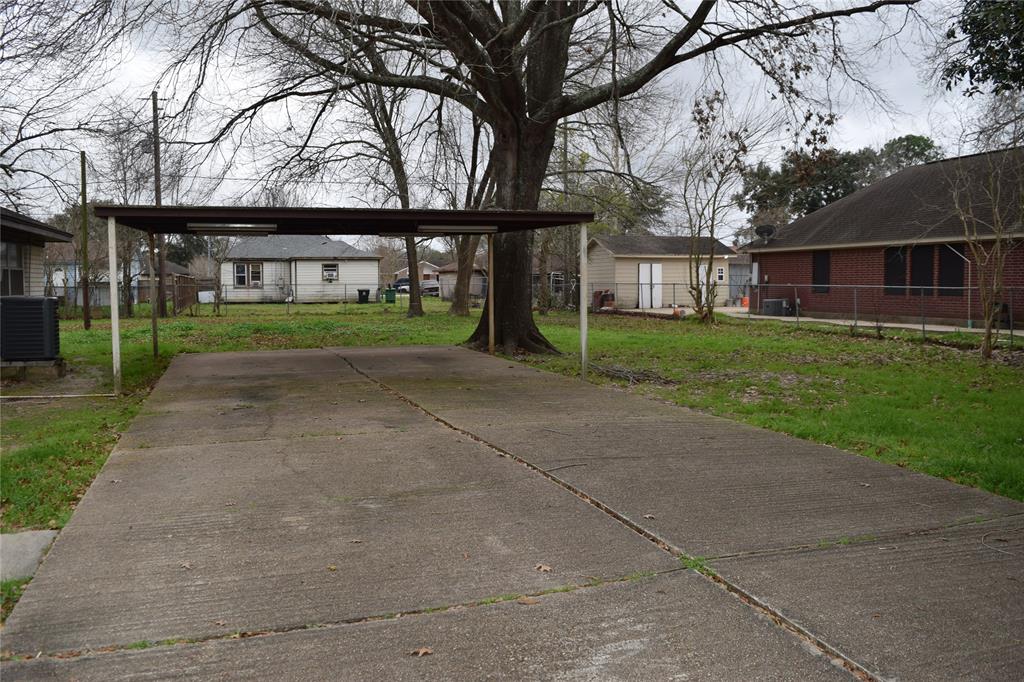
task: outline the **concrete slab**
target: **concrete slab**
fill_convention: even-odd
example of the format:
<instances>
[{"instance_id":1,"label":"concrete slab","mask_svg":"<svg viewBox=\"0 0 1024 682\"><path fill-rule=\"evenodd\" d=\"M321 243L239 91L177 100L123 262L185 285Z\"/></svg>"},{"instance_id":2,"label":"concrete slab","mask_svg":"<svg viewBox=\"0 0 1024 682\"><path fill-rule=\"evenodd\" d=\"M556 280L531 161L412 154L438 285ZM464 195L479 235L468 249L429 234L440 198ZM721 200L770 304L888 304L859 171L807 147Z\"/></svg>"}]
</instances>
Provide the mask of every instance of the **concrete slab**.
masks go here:
<instances>
[{"instance_id":1,"label":"concrete slab","mask_svg":"<svg viewBox=\"0 0 1024 682\"><path fill-rule=\"evenodd\" d=\"M286 629L533 591L679 566L671 557L585 502L372 386L364 400L346 405L342 416L355 422L370 420L397 405L404 408L408 428L331 436L301 436L219 444L194 443L194 433L182 422L179 447L116 448L9 619L4 634L4 649L25 652L91 648L174 637L205 637L237 630ZM190 364L204 356L179 357L165 381L172 385L154 393L146 406L157 413L176 382L189 382ZM328 401L303 405L307 418L336 415L337 408ZM142 419L131 426L132 442L145 441L159 428ZM320 381L325 374L311 373L308 381ZM537 563L552 567L550 572L536 571Z\"/></svg>"},{"instance_id":2,"label":"concrete slab","mask_svg":"<svg viewBox=\"0 0 1024 682\"><path fill-rule=\"evenodd\" d=\"M42 660L3 665L4 679L155 677L299 679L461 677L804 679L840 674L798 638L696 573L677 571L679 563L605 512L475 440L477 436L542 468L690 554L710 556L723 577L867 668L906 678L1021 676L1020 528L1024 505L830 449L457 348L401 348L182 356L176 359L64 529L4 628L4 650L24 654L47 653ZM421 613L510 594L533 593L627 576L633 579L544 597L534 607L509 604ZM100 655L95 651L175 638L195 643ZM434 655L420 660L407 654L419 645L434 648ZM404 612L418 613L397 619L350 623ZM231 641L237 631L274 633ZM636 580L648 571L673 573Z\"/></svg>"},{"instance_id":3,"label":"concrete slab","mask_svg":"<svg viewBox=\"0 0 1024 682\"><path fill-rule=\"evenodd\" d=\"M913 680L961 679L982 680L1021 679L1024 668L1024 517L968 525L884 542L869 542L779 554L768 557L742 557L713 562L721 574L817 634L848 655L888 679Z\"/></svg>"},{"instance_id":4,"label":"concrete slab","mask_svg":"<svg viewBox=\"0 0 1024 682\"><path fill-rule=\"evenodd\" d=\"M56 530L36 530L11 533L0 534L0 580L5 581L32 577L57 534Z\"/></svg>"},{"instance_id":5,"label":"concrete slab","mask_svg":"<svg viewBox=\"0 0 1024 682\"><path fill-rule=\"evenodd\" d=\"M534 606L511 602L377 622L238 640L228 640L62 660L48 659L6 665L3 671L5 681L66 679L107 681L111 679L388 680L446 679L757 680L849 679L846 674L765 619L757 619L739 602L691 571L540 597ZM432 655L417 658L408 654L419 647L430 647Z\"/></svg>"},{"instance_id":6,"label":"concrete slab","mask_svg":"<svg viewBox=\"0 0 1024 682\"><path fill-rule=\"evenodd\" d=\"M362 371L383 382L445 420L556 475L692 555L717 556L785 548L862 535L896 534L1024 512L1024 504L809 442L654 401L619 390L595 386L459 348L423 348L398 360L398 350L335 349Z\"/></svg>"}]
</instances>

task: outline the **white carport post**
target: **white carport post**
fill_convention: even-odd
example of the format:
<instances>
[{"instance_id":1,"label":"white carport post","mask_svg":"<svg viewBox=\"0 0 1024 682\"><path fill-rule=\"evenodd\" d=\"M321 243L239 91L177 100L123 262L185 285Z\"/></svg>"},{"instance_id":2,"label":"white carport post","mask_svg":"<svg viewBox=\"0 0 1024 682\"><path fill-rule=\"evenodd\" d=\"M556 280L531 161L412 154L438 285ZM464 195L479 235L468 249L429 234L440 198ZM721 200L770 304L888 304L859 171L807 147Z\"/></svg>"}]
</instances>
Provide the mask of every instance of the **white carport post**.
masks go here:
<instances>
[{"instance_id":1,"label":"white carport post","mask_svg":"<svg viewBox=\"0 0 1024 682\"><path fill-rule=\"evenodd\" d=\"M119 319L119 304L117 276L116 222L114 216L109 216L107 221L108 243L108 275L110 304L112 351L112 363L114 390L114 394L120 394L122 387L122 378Z\"/></svg>"},{"instance_id":2,"label":"white carport post","mask_svg":"<svg viewBox=\"0 0 1024 682\"><path fill-rule=\"evenodd\" d=\"M488 351L490 355L495 355L495 322L494 299L494 250L493 252L494 241L493 234L488 234L487 242L488 252L487 291L488 327Z\"/></svg>"},{"instance_id":3,"label":"white carport post","mask_svg":"<svg viewBox=\"0 0 1024 682\"><path fill-rule=\"evenodd\" d=\"M588 357L588 277L587 267L588 263L587 252L588 242L587 227L584 222L580 227L580 234L579 291L580 339L581 380L586 380Z\"/></svg>"}]
</instances>

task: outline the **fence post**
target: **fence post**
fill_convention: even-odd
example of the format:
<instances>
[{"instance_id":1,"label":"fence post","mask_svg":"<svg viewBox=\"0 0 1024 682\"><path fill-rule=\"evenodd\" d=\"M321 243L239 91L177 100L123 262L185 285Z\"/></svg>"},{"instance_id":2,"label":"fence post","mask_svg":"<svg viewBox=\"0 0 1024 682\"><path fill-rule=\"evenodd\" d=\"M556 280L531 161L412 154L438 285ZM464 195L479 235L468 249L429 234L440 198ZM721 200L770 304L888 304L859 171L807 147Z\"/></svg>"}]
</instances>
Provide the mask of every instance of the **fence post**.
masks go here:
<instances>
[{"instance_id":1,"label":"fence post","mask_svg":"<svg viewBox=\"0 0 1024 682\"><path fill-rule=\"evenodd\" d=\"M853 327L855 336L857 330L858 324L858 288L855 284L853 289L854 299L854 325Z\"/></svg>"},{"instance_id":2,"label":"fence post","mask_svg":"<svg viewBox=\"0 0 1024 682\"><path fill-rule=\"evenodd\" d=\"M922 339L926 340L925 311L925 293L923 288L919 288L919 291L918 291L921 303L920 306L921 321Z\"/></svg>"},{"instance_id":3,"label":"fence post","mask_svg":"<svg viewBox=\"0 0 1024 682\"><path fill-rule=\"evenodd\" d=\"M1008 319L1009 326L1009 343L1011 350L1014 345L1014 329L1015 321L1013 311L1013 294L1014 288L1009 288L1009 321Z\"/></svg>"},{"instance_id":4,"label":"fence post","mask_svg":"<svg viewBox=\"0 0 1024 682\"><path fill-rule=\"evenodd\" d=\"M799 327L800 317L800 307L798 294L798 290L796 286L794 286L794 306L796 313L796 323Z\"/></svg>"}]
</instances>

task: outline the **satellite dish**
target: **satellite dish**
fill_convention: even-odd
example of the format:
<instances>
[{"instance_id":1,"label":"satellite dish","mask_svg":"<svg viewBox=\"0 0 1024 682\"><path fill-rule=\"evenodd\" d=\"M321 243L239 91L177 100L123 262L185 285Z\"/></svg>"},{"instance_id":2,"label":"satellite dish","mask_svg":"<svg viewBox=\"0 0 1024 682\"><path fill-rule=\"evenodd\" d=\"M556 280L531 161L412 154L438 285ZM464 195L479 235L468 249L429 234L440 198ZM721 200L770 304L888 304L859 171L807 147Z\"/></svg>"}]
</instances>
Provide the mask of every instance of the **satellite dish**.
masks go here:
<instances>
[{"instance_id":1,"label":"satellite dish","mask_svg":"<svg viewBox=\"0 0 1024 682\"><path fill-rule=\"evenodd\" d=\"M767 224L758 226L755 229L755 234L766 242L770 240L774 235L776 231L776 226Z\"/></svg>"}]
</instances>

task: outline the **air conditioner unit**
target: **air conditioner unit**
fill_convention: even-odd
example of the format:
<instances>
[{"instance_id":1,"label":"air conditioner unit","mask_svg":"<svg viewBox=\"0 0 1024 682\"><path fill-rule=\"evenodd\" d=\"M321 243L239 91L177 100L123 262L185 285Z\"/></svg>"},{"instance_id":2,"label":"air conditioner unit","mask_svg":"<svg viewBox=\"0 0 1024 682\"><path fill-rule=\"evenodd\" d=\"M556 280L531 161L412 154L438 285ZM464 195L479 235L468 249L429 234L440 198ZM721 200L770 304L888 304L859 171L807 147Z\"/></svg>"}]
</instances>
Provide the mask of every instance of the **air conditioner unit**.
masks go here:
<instances>
[{"instance_id":1,"label":"air conditioner unit","mask_svg":"<svg viewBox=\"0 0 1024 682\"><path fill-rule=\"evenodd\" d=\"M335 281L338 279L338 275L334 273L327 273L323 275L323 279L326 281Z\"/></svg>"},{"instance_id":2,"label":"air conditioner unit","mask_svg":"<svg viewBox=\"0 0 1024 682\"><path fill-rule=\"evenodd\" d=\"M60 354L57 309L57 297L5 296L0 299L0 357L6 361L35 361L56 359Z\"/></svg>"}]
</instances>

